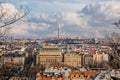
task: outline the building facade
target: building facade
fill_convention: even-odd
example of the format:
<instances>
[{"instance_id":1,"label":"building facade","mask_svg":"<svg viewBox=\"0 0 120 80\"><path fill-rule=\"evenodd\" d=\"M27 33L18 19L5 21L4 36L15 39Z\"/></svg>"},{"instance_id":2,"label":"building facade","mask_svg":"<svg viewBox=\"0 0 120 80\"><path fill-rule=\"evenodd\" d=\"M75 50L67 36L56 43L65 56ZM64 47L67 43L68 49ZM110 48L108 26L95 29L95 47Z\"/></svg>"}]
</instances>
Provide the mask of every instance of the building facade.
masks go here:
<instances>
[{"instance_id":1,"label":"building facade","mask_svg":"<svg viewBox=\"0 0 120 80\"><path fill-rule=\"evenodd\" d=\"M44 47L40 50L40 54L38 55L37 56L36 60L36 64L39 64L47 66L54 65L57 63L62 62L62 53L61 48L60 50L58 46L42 46Z\"/></svg>"},{"instance_id":2,"label":"building facade","mask_svg":"<svg viewBox=\"0 0 120 80\"><path fill-rule=\"evenodd\" d=\"M64 54L64 64L70 66L77 67L81 67L81 55L74 53L68 53Z\"/></svg>"},{"instance_id":3,"label":"building facade","mask_svg":"<svg viewBox=\"0 0 120 80\"><path fill-rule=\"evenodd\" d=\"M22 67L25 63L25 55L24 54L20 54L19 52L10 53L12 52L4 54L3 59L3 63L6 64L4 63L16 64L20 64Z\"/></svg>"},{"instance_id":4,"label":"building facade","mask_svg":"<svg viewBox=\"0 0 120 80\"><path fill-rule=\"evenodd\" d=\"M93 62L96 66L100 65L104 65L101 63L108 62L109 62L110 57L107 53L101 52L102 53L99 52L95 52L97 53L93 55Z\"/></svg>"},{"instance_id":5,"label":"building facade","mask_svg":"<svg viewBox=\"0 0 120 80\"><path fill-rule=\"evenodd\" d=\"M93 55L89 54L85 54L83 55L82 56L82 66L89 66L93 64Z\"/></svg>"}]
</instances>

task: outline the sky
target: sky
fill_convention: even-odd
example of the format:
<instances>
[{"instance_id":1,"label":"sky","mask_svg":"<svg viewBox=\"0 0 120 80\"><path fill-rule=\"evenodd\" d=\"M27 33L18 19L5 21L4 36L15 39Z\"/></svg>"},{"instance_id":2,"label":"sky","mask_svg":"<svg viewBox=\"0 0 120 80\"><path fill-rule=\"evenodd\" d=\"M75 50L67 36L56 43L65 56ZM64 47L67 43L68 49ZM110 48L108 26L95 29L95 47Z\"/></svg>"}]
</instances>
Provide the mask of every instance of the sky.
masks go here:
<instances>
[{"instance_id":1,"label":"sky","mask_svg":"<svg viewBox=\"0 0 120 80\"><path fill-rule=\"evenodd\" d=\"M78 37L79 38L96 38L94 37L102 38L106 35L105 34L106 31L110 33L115 32L119 32L119 30L115 28L115 26L111 24L119 19L120 15L120 0L15 0L6 4L9 5L4 7L9 7L10 11L14 13L15 12L18 10L18 12L22 14L23 11L19 11L18 9L20 5L26 6L29 7L30 11L30 13L22 20L12 25L12 28L10 32L9 30L9 35L10 35L16 38L38 38L44 38L57 37L58 33L58 29L59 25L63 25L61 26L60 27L60 37L62 38L66 38L66 37L70 38L74 38ZM4 3L3 6L5 5Z\"/></svg>"}]
</instances>

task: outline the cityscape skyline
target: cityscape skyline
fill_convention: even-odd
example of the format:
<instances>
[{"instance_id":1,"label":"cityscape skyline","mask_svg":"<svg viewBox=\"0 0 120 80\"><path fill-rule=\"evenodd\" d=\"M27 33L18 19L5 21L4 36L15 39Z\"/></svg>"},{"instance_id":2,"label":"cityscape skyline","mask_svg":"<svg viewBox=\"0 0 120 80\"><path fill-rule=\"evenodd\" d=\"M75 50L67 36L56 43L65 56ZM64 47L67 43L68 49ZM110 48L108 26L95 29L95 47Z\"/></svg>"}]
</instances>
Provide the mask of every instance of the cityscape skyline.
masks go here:
<instances>
[{"instance_id":1,"label":"cityscape skyline","mask_svg":"<svg viewBox=\"0 0 120 80\"><path fill-rule=\"evenodd\" d=\"M28 0L0 0L0 80L104 80L120 80L120 10L120 0L83 0L85 1L77 0L36 0L32 1Z\"/></svg>"},{"instance_id":2,"label":"cityscape skyline","mask_svg":"<svg viewBox=\"0 0 120 80\"><path fill-rule=\"evenodd\" d=\"M11 24L12 29L8 32L9 36L12 36L16 38L42 38L57 37L58 35L58 30L59 24L64 24L64 26L61 26L61 30L60 35L61 38L67 38L65 37L74 38L78 37L81 38L93 38L97 37L102 38L105 36L105 32L111 33L112 32L119 32L119 30L114 28L116 27L111 23L118 21L119 17L120 1L118 0L91 0L93 1L86 0L82 1L76 0L71 0L67 1L61 0L40 0L30 1L28 0L24 1L22 0L17 3L16 2L17 0L14 1L15 7L13 4L9 3L5 4L5 3L0 5L2 5L9 9L8 11L10 11L13 13L17 11L21 14L23 12L18 11L17 9L19 5L27 6L30 8L30 12L27 17L26 17L22 20L12 25Z\"/></svg>"}]
</instances>

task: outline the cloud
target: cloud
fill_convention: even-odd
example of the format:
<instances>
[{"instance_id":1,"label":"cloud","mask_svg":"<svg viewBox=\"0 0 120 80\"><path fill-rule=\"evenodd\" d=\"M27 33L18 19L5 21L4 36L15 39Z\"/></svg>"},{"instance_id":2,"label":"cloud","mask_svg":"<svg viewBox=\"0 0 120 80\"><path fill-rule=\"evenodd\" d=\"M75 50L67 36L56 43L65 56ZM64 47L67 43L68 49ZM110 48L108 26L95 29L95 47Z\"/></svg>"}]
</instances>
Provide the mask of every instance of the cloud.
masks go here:
<instances>
[{"instance_id":1,"label":"cloud","mask_svg":"<svg viewBox=\"0 0 120 80\"><path fill-rule=\"evenodd\" d=\"M90 18L88 22L91 26L93 26L97 27L98 25L98 27L103 26L101 27L105 26L103 27L108 26L110 26L113 21L117 19L118 19L119 15L119 13L118 13L120 9L120 5L119 7L120 3L120 2L111 1L109 2L103 2L96 4L91 4L84 7L79 13L81 13L85 15L83 16L88 16Z\"/></svg>"},{"instance_id":2,"label":"cloud","mask_svg":"<svg viewBox=\"0 0 120 80\"><path fill-rule=\"evenodd\" d=\"M58 32L58 28L59 24L64 24L64 26L61 26L60 29L60 36L63 37L79 37L83 38L96 37L101 37L105 36L103 34L105 30L112 32L116 31L117 33L118 31L119 30L115 30L112 25L112 21L113 22L118 19L119 14L118 13L119 9L120 11L120 2L113 1L110 1L106 2L102 2L95 4L89 4L85 6L81 9L77 9L77 11L64 11L60 9L58 9L60 13L52 14L41 14L37 16L35 16L29 17L27 21L22 23L20 22L14 25L15 27L13 29L14 36L23 36L27 38L31 37L32 38L50 37L57 37ZM58 4L57 2L56 6Z\"/></svg>"},{"instance_id":3,"label":"cloud","mask_svg":"<svg viewBox=\"0 0 120 80\"><path fill-rule=\"evenodd\" d=\"M17 15L19 16L23 13L21 13L15 8L16 7L11 4L7 3L1 3L0 6L0 15L4 14L4 16L0 19L3 21L5 21L6 19L6 21L14 17L14 15L18 14Z\"/></svg>"},{"instance_id":4,"label":"cloud","mask_svg":"<svg viewBox=\"0 0 120 80\"><path fill-rule=\"evenodd\" d=\"M9 3L0 3L0 26L4 25L5 24L11 22L11 20L15 19L19 17L23 14L20 11L17 10L14 5L13 5ZM9 34L9 31L11 31L9 30L10 25L0 28L0 34L6 32L6 35ZM7 32L6 32L7 31Z\"/></svg>"}]
</instances>

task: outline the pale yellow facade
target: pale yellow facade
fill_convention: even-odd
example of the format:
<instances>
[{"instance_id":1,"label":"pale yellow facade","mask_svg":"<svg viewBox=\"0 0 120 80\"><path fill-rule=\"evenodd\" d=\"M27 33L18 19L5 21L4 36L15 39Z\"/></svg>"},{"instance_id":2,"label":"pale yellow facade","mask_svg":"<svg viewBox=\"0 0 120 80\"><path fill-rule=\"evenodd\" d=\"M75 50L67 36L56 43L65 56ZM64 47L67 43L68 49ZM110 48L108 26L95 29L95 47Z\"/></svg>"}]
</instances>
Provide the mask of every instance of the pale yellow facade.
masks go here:
<instances>
[{"instance_id":1,"label":"pale yellow facade","mask_svg":"<svg viewBox=\"0 0 120 80\"><path fill-rule=\"evenodd\" d=\"M65 54L64 55L64 64L71 66L77 67L81 67L81 55L76 54L72 53L67 53Z\"/></svg>"},{"instance_id":2,"label":"pale yellow facade","mask_svg":"<svg viewBox=\"0 0 120 80\"><path fill-rule=\"evenodd\" d=\"M108 62L109 60L109 55L104 53L105 52L101 53L97 53L93 55L93 61L99 63L103 62L104 61Z\"/></svg>"},{"instance_id":3,"label":"pale yellow facade","mask_svg":"<svg viewBox=\"0 0 120 80\"><path fill-rule=\"evenodd\" d=\"M56 64L54 63L62 62L62 54L61 49L60 49L56 46L42 46L44 47L40 50L40 54L37 56L36 61L37 64L45 65L48 66Z\"/></svg>"}]
</instances>

